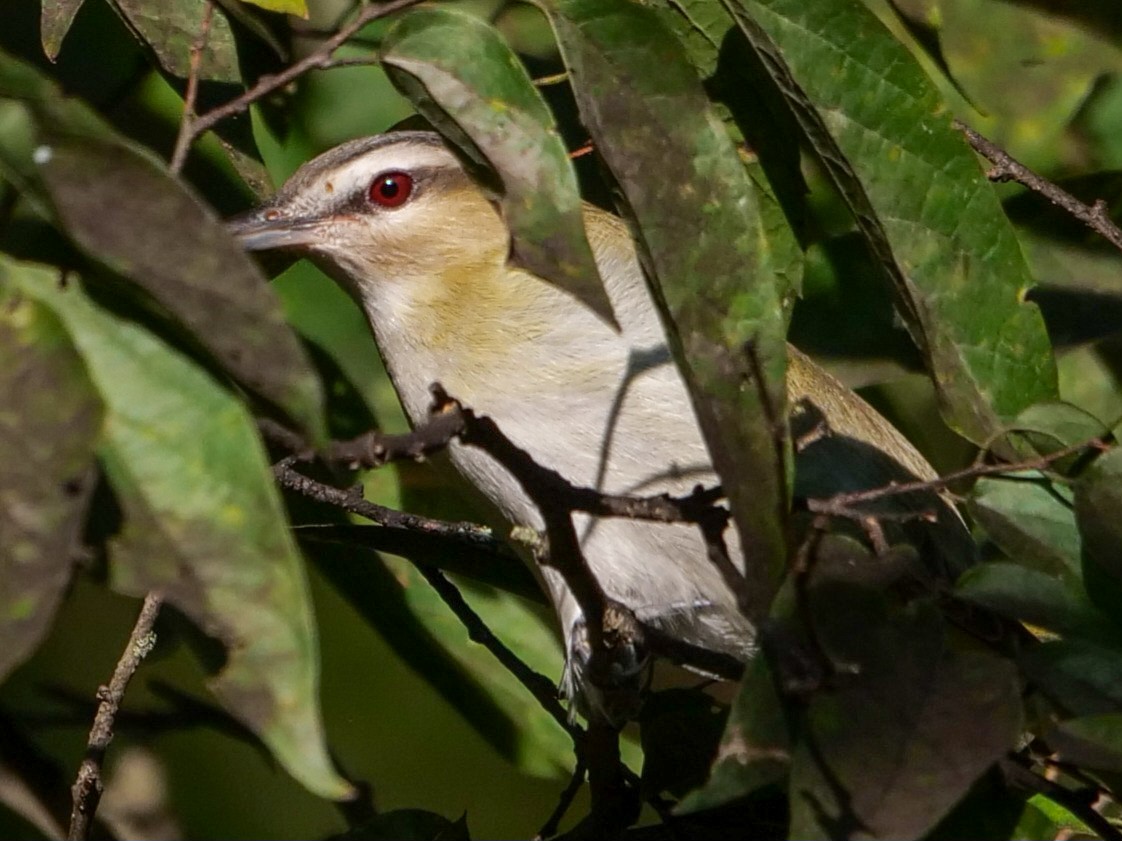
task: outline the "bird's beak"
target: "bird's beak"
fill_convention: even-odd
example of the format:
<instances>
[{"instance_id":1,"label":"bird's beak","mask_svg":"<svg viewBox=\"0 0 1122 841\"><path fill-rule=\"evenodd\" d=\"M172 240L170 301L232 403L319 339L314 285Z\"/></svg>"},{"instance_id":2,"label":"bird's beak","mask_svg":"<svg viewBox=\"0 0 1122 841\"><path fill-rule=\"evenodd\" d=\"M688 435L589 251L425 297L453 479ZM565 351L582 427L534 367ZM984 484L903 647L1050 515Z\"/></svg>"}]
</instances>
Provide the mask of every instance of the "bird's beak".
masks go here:
<instances>
[{"instance_id":1,"label":"bird's beak","mask_svg":"<svg viewBox=\"0 0 1122 841\"><path fill-rule=\"evenodd\" d=\"M229 219L225 224L228 232L239 241L247 251L259 251L277 249L287 249L305 251L318 241L320 225L317 219L295 219L277 207L266 205Z\"/></svg>"}]
</instances>

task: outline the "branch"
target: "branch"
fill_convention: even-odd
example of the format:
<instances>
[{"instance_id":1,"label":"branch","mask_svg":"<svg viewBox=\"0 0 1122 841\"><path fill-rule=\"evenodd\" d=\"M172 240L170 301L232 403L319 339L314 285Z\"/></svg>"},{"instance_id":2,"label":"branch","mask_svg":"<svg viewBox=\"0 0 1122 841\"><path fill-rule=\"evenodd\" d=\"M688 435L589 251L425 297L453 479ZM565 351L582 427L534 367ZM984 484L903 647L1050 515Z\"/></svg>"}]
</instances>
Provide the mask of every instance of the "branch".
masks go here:
<instances>
[{"instance_id":1,"label":"branch","mask_svg":"<svg viewBox=\"0 0 1122 841\"><path fill-rule=\"evenodd\" d=\"M530 692L540 705L572 738L580 755L584 733L580 727L572 723L558 698L556 685L549 678L535 671L494 635L481 618L467 603L457 587L438 570L418 565L417 568L467 630L472 641L483 646Z\"/></svg>"},{"instance_id":2,"label":"branch","mask_svg":"<svg viewBox=\"0 0 1122 841\"><path fill-rule=\"evenodd\" d=\"M104 755L113 736L114 720L129 682L142 661L153 648L156 640L153 628L162 603L162 597L150 593L145 599L124 651L119 660L108 685L100 687L97 693L99 704L89 736L85 757L82 762L72 789L73 805L68 836L69 841L83 841L89 837L90 826L101 797L103 786L100 776Z\"/></svg>"},{"instance_id":3,"label":"branch","mask_svg":"<svg viewBox=\"0 0 1122 841\"><path fill-rule=\"evenodd\" d=\"M176 142L169 165L169 172L177 174L182 170L190 144L193 138L189 136L194 120L194 111L197 98L201 58L208 39L212 22L214 7L212 0L207 0L204 7L204 12L199 34L190 50L189 70L187 79L183 114L180 121Z\"/></svg>"},{"instance_id":4,"label":"branch","mask_svg":"<svg viewBox=\"0 0 1122 841\"><path fill-rule=\"evenodd\" d=\"M359 30L371 22L418 4L422 0L393 0L383 4L365 6L350 23L345 25L305 57L276 74L263 76L241 95L193 119L185 120L186 128L181 131L172 156L173 163L179 161L181 165L191 144L200 136L223 120L247 110L253 103L288 85L311 70L321 69L331 66L334 53Z\"/></svg>"},{"instance_id":5,"label":"branch","mask_svg":"<svg viewBox=\"0 0 1122 841\"><path fill-rule=\"evenodd\" d=\"M1057 185L1033 172L996 145L957 119L954 124L965 136L974 149L995 165L986 175L992 181L1015 181L1040 194L1101 235L1118 249L1122 251L1122 230L1111 221L1106 203L1101 198L1092 205L1085 204Z\"/></svg>"},{"instance_id":6,"label":"branch","mask_svg":"<svg viewBox=\"0 0 1122 841\"><path fill-rule=\"evenodd\" d=\"M853 508L857 504L904 494L945 489L959 481L987 476L1014 473L1029 470L1044 470L1055 462L1090 449L1105 452L1113 447L1103 437L1096 437L1058 449L1049 454L1016 462L1004 462L993 464L976 464L934 479L900 483L892 482L884 486L867 490L840 493L825 499L808 499L808 507L812 512L860 520L867 519L870 514ZM878 514L877 519L884 519L885 515Z\"/></svg>"}]
</instances>

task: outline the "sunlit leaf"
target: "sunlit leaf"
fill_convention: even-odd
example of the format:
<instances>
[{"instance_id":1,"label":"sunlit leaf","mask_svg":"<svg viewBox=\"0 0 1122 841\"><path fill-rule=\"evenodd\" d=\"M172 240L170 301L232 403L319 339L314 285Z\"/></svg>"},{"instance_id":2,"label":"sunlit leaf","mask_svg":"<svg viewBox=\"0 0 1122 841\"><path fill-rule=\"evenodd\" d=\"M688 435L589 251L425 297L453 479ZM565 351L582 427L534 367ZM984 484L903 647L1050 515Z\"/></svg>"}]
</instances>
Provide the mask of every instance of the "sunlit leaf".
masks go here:
<instances>
[{"instance_id":1,"label":"sunlit leaf","mask_svg":"<svg viewBox=\"0 0 1122 841\"><path fill-rule=\"evenodd\" d=\"M239 401L190 362L137 325L112 316L92 305L75 279L61 290L52 271L3 263L4 275L24 293L52 311L65 326L106 408L105 425L98 453L125 515L125 526L111 546L112 582L123 593L138 596L157 590L226 647L228 663L210 684L227 709L260 736L280 763L313 792L328 797L345 797L350 787L337 775L327 754L318 703L318 658L315 629L303 569L253 421Z\"/></svg>"},{"instance_id":2,"label":"sunlit leaf","mask_svg":"<svg viewBox=\"0 0 1122 841\"><path fill-rule=\"evenodd\" d=\"M308 18L308 10L306 0L242 0L242 1L269 11L294 15L304 18Z\"/></svg>"},{"instance_id":3,"label":"sunlit leaf","mask_svg":"<svg viewBox=\"0 0 1122 841\"><path fill-rule=\"evenodd\" d=\"M112 0L112 4L127 23L134 35L154 52L164 70L175 77L187 78L191 71L191 54L203 31L203 20L209 6L211 16L203 48L199 57L197 75L200 80L236 83L241 81L236 46L230 25L223 11L209 0L162 0L158 3L152 3L147 0Z\"/></svg>"},{"instance_id":4,"label":"sunlit leaf","mask_svg":"<svg viewBox=\"0 0 1122 841\"><path fill-rule=\"evenodd\" d=\"M764 255L767 247L756 194L723 126L709 107L702 87L684 51L652 11L622 0L556 0L544 4L569 72L582 121L626 198L626 209L634 216L659 300L675 330L670 345L689 384L695 409L736 520L748 565L748 579L756 613L763 613L785 561L783 527L787 490L784 486L784 456L776 442L785 401L785 328L777 282Z\"/></svg>"},{"instance_id":5,"label":"sunlit leaf","mask_svg":"<svg viewBox=\"0 0 1122 841\"><path fill-rule=\"evenodd\" d=\"M232 241L215 215L183 184L170 177L148 152L115 135L90 108L62 93L29 66L0 54L0 96L17 100L32 113L37 128L35 144L9 144L0 154L49 201L63 227L88 254L134 281L179 319L234 377L288 413L316 438L323 438L322 391L299 341L285 322L279 303L252 260Z\"/></svg>"},{"instance_id":6,"label":"sunlit leaf","mask_svg":"<svg viewBox=\"0 0 1122 841\"><path fill-rule=\"evenodd\" d=\"M525 268L568 291L612 324L615 320L583 229L581 202L572 165L556 129L554 118L520 62L493 27L475 16L449 9L432 8L414 11L402 19L386 37L381 59L391 79L425 117L460 146L469 157L481 158L499 174L503 217L512 231L512 258Z\"/></svg>"},{"instance_id":7,"label":"sunlit leaf","mask_svg":"<svg viewBox=\"0 0 1122 841\"><path fill-rule=\"evenodd\" d=\"M899 312L930 366L948 423L974 442L989 443L1002 429L1002 421L1033 402L1056 396L1056 375L1043 322L1036 308L1022 300L1032 281L1011 228L972 151L951 126L947 108L906 49L857 0L832 0L810 4L789 0L724 0L794 113L809 145L848 205L895 296Z\"/></svg>"},{"instance_id":8,"label":"sunlit leaf","mask_svg":"<svg viewBox=\"0 0 1122 841\"><path fill-rule=\"evenodd\" d=\"M82 5L85 0L42 0L40 26L42 47L47 57L53 61L57 58L63 40Z\"/></svg>"}]
</instances>

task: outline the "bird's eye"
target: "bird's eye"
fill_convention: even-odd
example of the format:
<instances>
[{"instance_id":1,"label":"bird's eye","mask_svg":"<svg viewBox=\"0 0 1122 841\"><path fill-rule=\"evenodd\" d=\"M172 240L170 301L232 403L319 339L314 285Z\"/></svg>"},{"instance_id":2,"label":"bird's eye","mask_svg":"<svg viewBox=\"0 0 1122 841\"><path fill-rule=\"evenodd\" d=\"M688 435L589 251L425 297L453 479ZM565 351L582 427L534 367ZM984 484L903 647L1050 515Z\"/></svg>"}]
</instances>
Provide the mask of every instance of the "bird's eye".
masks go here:
<instances>
[{"instance_id":1,"label":"bird's eye","mask_svg":"<svg viewBox=\"0 0 1122 841\"><path fill-rule=\"evenodd\" d=\"M412 176L407 173L398 171L393 171L378 175L371 184L368 195L371 202L382 207L395 208L404 204L412 195L414 184Z\"/></svg>"}]
</instances>

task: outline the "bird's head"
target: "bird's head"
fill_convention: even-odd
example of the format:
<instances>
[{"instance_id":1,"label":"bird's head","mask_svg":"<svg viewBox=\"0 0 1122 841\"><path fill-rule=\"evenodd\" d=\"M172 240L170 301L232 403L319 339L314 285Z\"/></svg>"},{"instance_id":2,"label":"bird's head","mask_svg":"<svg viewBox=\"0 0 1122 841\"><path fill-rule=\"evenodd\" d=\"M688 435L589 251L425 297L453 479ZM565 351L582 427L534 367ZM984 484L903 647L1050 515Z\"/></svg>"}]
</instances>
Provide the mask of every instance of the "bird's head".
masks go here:
<instances>
[{"instance_id":1,"label":"bird's head","mask_svg":"<svg viewBox=\"0 0 1122 841\"><path fill-rule=\"evenodd\" d=\"M500 270L509 252L509 234L493 203L471 179L437 133L421 131L402 131L352 141L330 150L302 166L268 203L230 221L228 228L248 250L284 249L310 258L361 299L371 295L367 285L439 278L455 282L451 274Z\"/></svg>"}]
</instances>

